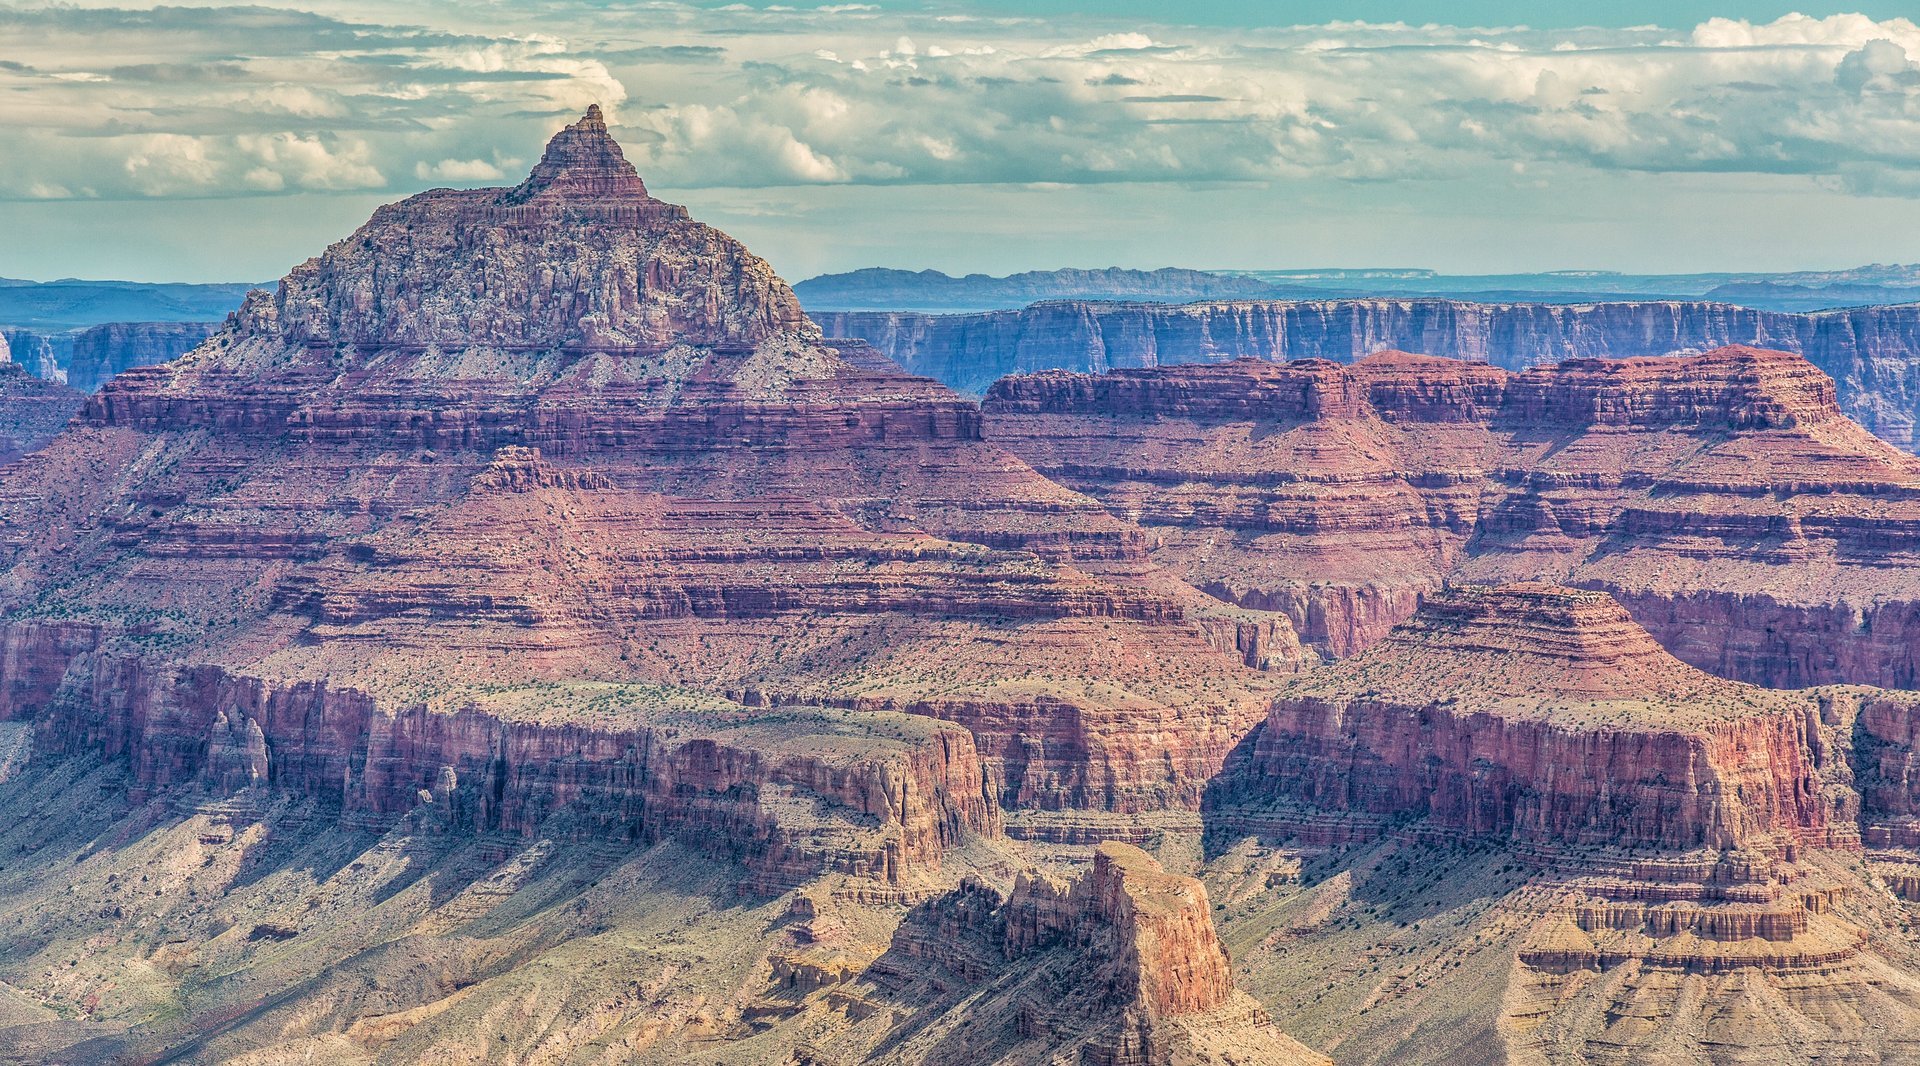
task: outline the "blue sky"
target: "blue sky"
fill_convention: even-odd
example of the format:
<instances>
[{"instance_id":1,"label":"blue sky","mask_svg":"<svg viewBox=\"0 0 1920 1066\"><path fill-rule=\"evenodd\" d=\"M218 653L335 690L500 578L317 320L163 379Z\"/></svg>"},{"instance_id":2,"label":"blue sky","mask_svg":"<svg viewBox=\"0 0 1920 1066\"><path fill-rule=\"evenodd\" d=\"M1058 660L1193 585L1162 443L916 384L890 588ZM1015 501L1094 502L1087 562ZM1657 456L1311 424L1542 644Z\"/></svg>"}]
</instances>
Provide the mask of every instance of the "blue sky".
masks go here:
<instances>
[{"instance_id":1,"label":"blue sky","mask_svg":"<svg viewBox=\"0 0 1920 1066\"><path fill-rule=\"evenodd\" d=\"M1587 268L1656 271L1816 269L1920 257L1920 26L1896 10L1632 1L1604 6L1392 3L917 2L780 4L528 0L480 5L440 0L275 1L243 7L0 4L0 277L271 278L350 231L377 205L432 186L515 183L553 130L597 101L655 192L740 236L790 278L867 265L998 272L1069 265L1248 267L1410 265L1465 273Z\"/></svg>"}]
</instances>

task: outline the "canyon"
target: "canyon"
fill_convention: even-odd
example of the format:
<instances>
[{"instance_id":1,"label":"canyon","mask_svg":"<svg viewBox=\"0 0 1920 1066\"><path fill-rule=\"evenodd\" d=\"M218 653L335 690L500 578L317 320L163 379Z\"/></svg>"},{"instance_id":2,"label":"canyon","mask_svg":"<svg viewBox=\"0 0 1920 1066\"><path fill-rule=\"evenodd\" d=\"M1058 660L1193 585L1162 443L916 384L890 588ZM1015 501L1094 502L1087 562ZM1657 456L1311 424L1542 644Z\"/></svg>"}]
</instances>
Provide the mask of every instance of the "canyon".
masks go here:
<instances>
[{"instance_id":1,"label":"canyon","mask_svg":"<svg viewBox=\"0 0 1920 1066\"><path fill-rule=\"evenodd\" d=\"M1413 619L1367 651L1291 683L1215 784L1208 811L1217 872L1230 878L1224 937L1257 944L1241 975L1256 991L1310 972L1326 983L1288 1017L1302 1035L1333 1037L1340 1062L1533 1061L1816 1061L1835 1052L1897 1062L1920 1033L1920 994L1899 886L1911 860L1907 769L1918 696L1845 686L1782 693L1715 677L1674 660L1606 594L1540 584L1457 587L1430 599ZM1316 888L1268 905L1243 871L1254 839L1285 841ZM1427 1025L1428 1040L1407 1041L1409 1024Z\"/></svg>"},{"instance_id":2,"label":"canyon","mask_svg":"<svg viewBox=\"0 0 1920 1066\"><path fill-rule=\"evenodd\" d=\"M1900 1061L1920 1045L1920 694L1913 693L1920 462L1849 420L1835 381L1795 353L1736 346L1675 358L1576 359L1525 369L1395 352L1009 376L976 401L813 318L763 259L650 191L594 109L559 130L518 186L428 191L394 204L242 306L180 358L121 370L91 394L10 371L0 388L28 434L0 471L0 1062L1020 1064L1318 1066L1326 1063Z\"/></svg>"},{"instance_id":3,"label":"canyon","mask_svg":"<svg viewBox=\"0 0 1920 1066\"><path fill-rule=\"evenodd\" d=\"M63 382L86 393L94 391L116 374L130 368L171 361L203 342L219 328L218 322L111 322L68 331L49 331L9 326L0 329L11 351L11 359L36 377Z\"/></svg>"},{"instance_id":4,"label":"canyon","mask_svg":"<svg viewBox=\"0 0 1920 1066\"><path fill-rule=\"evenodd\" d=\"M1222 362L1247 357L1282 361L1319 357L1348 364L1381 349L1395 349L1490 363L1514 371L1569 359L1655 356L1742 345L1800 353L1837 382L1843 411L1868 429L1907 451L1920 450L1920 305L1874 306L1793 315L1708 302L1666 301L1585 304L1471 303L1446 299L1369 299L1230 301L1176 305L1066 301L1041 303L1023 309L956 315L891 312L829 312L817 319L834 336L863 338L911 371L979 396L1002 376L1058 369L1086 373L1187 363Z\"/></svg>"},{"instance_id":5,"label":"canyon","mask_svg":"<svg viewBox=\"0 0 1920 1066\"><path fill-rule=\"evenodd\" d=\"M1920 590L1913 582L1920 502L1920 461L1869 435L1840 411L1832 382L1798 355L1732 346L1700 355L1659 359L1576 360L1516 373L1485 364L1383 351L1346 366L1321 359L1281 363L1251 360L1083 375L1055 371L1001 380L985 398L986 436L1061 483L1094 496L1153 535L1152 558L1225 602L1284 614L1306 646L1326 657L1347 656L1375 642L1448 581L1551 581L1607 590L1680 659L1719 675L1781 688L1847 682L1902 689L1920 686L1913 649Z\"/></svg>"},{"instance_id":6,"label":"canyon","mask_svg":"<svg viewBox=\"0 0 1920 1066\"><path fill-rule=\"evenodd\" d=\"M26 1004L9 1042L33 1061L261 1054L397 1060L471 1039L452 1019L528 976L528 952L575 949L577 911L534 893L501 947L461 939L516 890L531 848L590 883L611 876L673 881L691 864L702 886L630 902L600 920L645 926L698 897L815 910L804 924L716 919L708 938L740 956L694 964L714 1000L702 1010L633 1001L608 1026L680 1049L724 1032L742 1062L806 1055L811 1025L735 991L762 965L769 996L797 971L828 980L803 947L860 958L889 918L972 875L1006 886L1035 864L1093 865L1104 948L1139 973L1139 952L1169 952L1213 967L1204 1002L1148 990L1138 1011L1060 1019L1016 1055L1100 1040L1125 1062L1145 1043L1221 1062L1169 1019L1221 1007L1270 1042L1278 1061L1314 1061L1224 988L1204 903L1165 925L1136 916L1129 885L1160 885L1151 869L1106 870L1087 849L1116 826L1196 817L1208 781L1264 710L1275 679L1246 665L1250 645L1296 655L1282 620L1228 608L1148 561L1142 532L981 439L979 408L936 383L907 375L856 345L832 348L763 260L647 191L595 110L557 134L524 183L510 189L436 190L379 210L364 228L244 303L209 340L178 360L122 372L89 398L66 430L0 475L0 703L29 778L90 780L138 843L104 849L41 820L8 899L34 898L52 854L84 867L91 913L134 913L135 936L48 981L35 962L85 921L57 907L0 950L9 1003ZM362 953L375 933L385 954L426 951L445 967L379 1006L339 1002L337 1019L287 1027L277 1005L322 1002L395 964ZM153 982L129 989L114 974L175 944L184 920L192 948ZM190 837L203 866L171 871L151 898L125 887ZM1109 994L1105 968L1070 972L1093 1004ZM368 892L395 907L362 924ZM231 901L217 916L192 905L209 894Z\"/></svg>"}]
</instances>

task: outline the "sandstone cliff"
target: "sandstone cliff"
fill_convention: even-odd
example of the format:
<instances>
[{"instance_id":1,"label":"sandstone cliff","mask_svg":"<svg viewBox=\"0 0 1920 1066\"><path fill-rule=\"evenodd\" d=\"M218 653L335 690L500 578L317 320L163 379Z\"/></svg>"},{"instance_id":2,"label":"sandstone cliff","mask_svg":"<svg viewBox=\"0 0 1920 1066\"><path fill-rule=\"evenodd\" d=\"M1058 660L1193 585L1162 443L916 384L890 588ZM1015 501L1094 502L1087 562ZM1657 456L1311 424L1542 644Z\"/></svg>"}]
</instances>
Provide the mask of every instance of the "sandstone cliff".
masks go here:
<instances>
[{"instance_id":1,"label":"sandstone cliff","mask_svg":"<svg viewBox=\"0 0 1920 1066\"><path fill-rule=\"evenodd\" d=\"M1129 845L1109 842L1096 849L1090 870L1071 883L1037 870L1021 874L1008 895L974 880L915 909L894 936L890 949L869 967L859 994L870 1003L912 1003L920 1015L904 1040L871 1060L885 1062L940 1062L1145 1064L1309 1064L1329 1061L1278 1032L1253 1000L1235 988L1227 957L1215 933L1207 890L1193 878L1166 873L1152 857Z\"/></svg>"},{"instance_id":2,"label":"sandstone cliff","mask_svg":"<svg viewBox=\"0 0 1920 1066\"><path fill-rule=\"evenodd\" d=\"M982 393L999 377L1055 369L1083 372L1257 358L1277 360L1323 358L1347 363L1384 348L1492 363L1513 370L1570 359L1654 356L1741 344L1800 353L1837 381L1844 412L1883 438L1909 450L1920 449L1920 305L1858 308L1805 314L1770 312L1714 303L1662 302L1581 305L1477 304L1432 299L1210 302L1176 306L1147 304L1041 303L1022 310L941 316L905 313L851 312L821 314L818 321L836 336L863 337L911 371L936 378L966 392Z\"/></svg>"},{"instance_id":3,"label":"sandstone cliff","mask_svg":"<svg viewBox=\"0 0 1920 1066\"><path fill-rule=\"evenodd\" d=\"M1084 375L1054 371L1002 380L985 400L988 438L1156 534L1153 557L1197 586L1240 606L1283 612L1311 646L1336 657L1368 646L1449 578L1484 581L1547 580L1606 589L1679 658L1714 673L1779 687L1856 682L1904 689L1920 684L1911 647L1920 612L1920 463L1862 431L1839 411L1832 381L1795 355L1738 347L1677 359L1577 360L1517 373L1482 364L1383 351L1348 367L1319 359L1280 364L1252 360Z\"/></svg>"},{"instance_id":4,"label":"sandstone cliff","mask_svg":"<svg viewBox=\"0 0 1920 1066\"><path fill-rule=\"evenodd\" d=\"M1221 782L1219 795L1254 800L1270 797L1356 817L1356 833L1410 815L1465 834L1498 834L1545 847L1649 847L1679 851L1739 849L1784 855L1798 845L1858 847L1858 798L1849 787L1828 789L1828 766L1845 764L1845 753L1819 742L1819 702L1714 677L1673 659L1606 594L1521 583L1494 588L1467 586L1435 594L1413 619L1364 652L1298 680L1278 697L1242 768Z\"/></svg>"}]
</instances>

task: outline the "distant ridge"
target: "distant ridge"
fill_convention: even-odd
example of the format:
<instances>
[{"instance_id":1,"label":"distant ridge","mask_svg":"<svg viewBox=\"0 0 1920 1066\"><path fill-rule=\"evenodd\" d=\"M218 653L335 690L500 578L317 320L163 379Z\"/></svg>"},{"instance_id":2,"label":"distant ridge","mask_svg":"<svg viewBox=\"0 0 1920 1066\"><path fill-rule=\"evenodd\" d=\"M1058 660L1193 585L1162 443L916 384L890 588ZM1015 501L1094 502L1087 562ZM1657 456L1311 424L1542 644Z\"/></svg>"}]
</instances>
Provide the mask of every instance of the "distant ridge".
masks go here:
<instances>
[{"instance_id":1,"label":"distant ridge","mask_svg":"<svg viewBox=\"0 0 1920 1066\"><path fill-rule=\"evenodd\" d=\"M955 277L936 270L914 271L884 268L867 268L846 273L823 275L795 284L795 293L810 310L979 310L1021 306L1035 301L1066 299L1177 302L1211 299L1270 298L1292 294L1291 290L1255 278L1175 268L1148 271L1116 268L1031 271L1000 277L978 274Z\"/></svg>"},{"instance_id":2,"label":"distant ridge","mask_svg":"<svg viewBox=\"0 0 1920 1066\"><path fill-rule=\"evenodd\" d=\"M0 278L0 326L51 332L75 330L113 322L217 322L239 307L248 291L259 286L248 283L187 284L67 279L45 282Z\"/></svg>"},{"instance_id":3,"label":"distant ridge","mask_svg":"<svg viewBox=\"0 0 1920 1066\"><path fill-rule=\"evenodd\" d=\"M794 286L797 294L812 312L881 310L951 312L1017 309L1033 302L1071 300L1171 303L1229 299L1442 298L1487 303L1577 304L1650 300L1723 302L1764 310L1801 312L1848 307L1920 302L1920 265L1871 264L1835 271L1636 274L1600 269L1574 269L1503 274L1452 274L1416 267L1196 270L1170 268L1148 271L1115 268L1036 270L996 277L977 273L958 278L935 270L865 269L817 277Z\"/></svg>"}]
</instances>

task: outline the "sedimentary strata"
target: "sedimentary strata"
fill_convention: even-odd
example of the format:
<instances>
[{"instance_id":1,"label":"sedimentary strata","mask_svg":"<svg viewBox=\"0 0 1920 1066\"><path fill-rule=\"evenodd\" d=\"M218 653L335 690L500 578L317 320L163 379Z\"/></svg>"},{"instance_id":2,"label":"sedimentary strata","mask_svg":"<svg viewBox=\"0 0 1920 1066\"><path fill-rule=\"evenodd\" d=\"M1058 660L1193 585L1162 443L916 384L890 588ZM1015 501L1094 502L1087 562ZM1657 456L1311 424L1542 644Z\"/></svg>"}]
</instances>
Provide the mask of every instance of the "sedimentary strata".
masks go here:
<instances>
[{"instance_id":1,"label":"sedimentary strata","mask_svg":"<svg viewBox=\"0 0 1920 1066\"><path fill-rule=\"evenodd\" d=\"M1281 364L1251 360L1088 375L1048 372L998 382L985 400L987 437L1156 535L1153 557L1196 585L1233 604L1284 613L1305 641L1326 655L1348 655L1378 639L1446 581L1546 580L1606 589L1679 658L1721 675L1782 687L1844 682L1903 688L1920 684L1912 637L1920 620L1920 463L1861 430L1838 410L1832 382L1800 357L1738 346L1686 358L1571 361L1515 374L1487 365L1383 351L1348 367L1317 359Z\"/></svg>"},{"instance_id":2,"label":"sedimentary strata","mask_svg":"<svg viewBox=\"0 0 1920 1066\"><path fill-rule=\"evenodd\" d=\"M1355 300L1210 302L1176 306L1130 303L1051 302L1016 310L940 316L910 313L850 312L821 314L819 322L836 336L862 337L907 368L977 395L1002 376L1054 369L1085 372L1259 358L1280 361L1319 357L1349 364L1385 348L1491 363L1511 371L1571 359L1659 356L1743 345L1800 353L1838 383L1841 406L1851 418L1908 451L1920 448L1920 306L1867 307L1802 314L1772 312L1706 302L1656 302L1577 305L1467 303L1433 299L1359 299Z\"/></svg>"}]
</instances>

